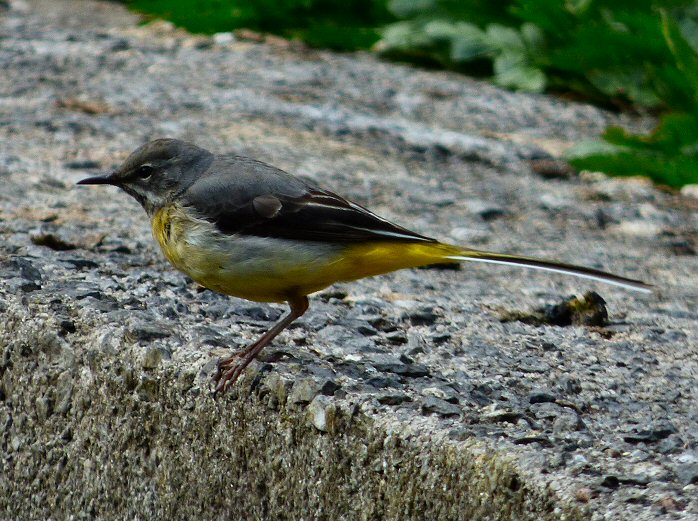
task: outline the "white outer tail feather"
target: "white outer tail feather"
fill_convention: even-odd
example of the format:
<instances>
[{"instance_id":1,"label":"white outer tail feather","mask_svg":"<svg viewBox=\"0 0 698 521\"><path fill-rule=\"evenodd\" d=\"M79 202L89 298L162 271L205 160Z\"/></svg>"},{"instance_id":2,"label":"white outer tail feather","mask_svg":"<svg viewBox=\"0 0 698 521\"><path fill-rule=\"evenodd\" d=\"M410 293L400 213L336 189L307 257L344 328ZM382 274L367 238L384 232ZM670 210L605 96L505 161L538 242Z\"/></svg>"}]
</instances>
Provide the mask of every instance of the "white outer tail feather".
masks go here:
<instances>
[{"instance_id":1,"label":"white outer tail feather","mask_svg":"<svg viewBox=\"0 0 698 521\"><path fill-rule=\"evenodd\" d=\"M498 255L485 252L480 252L474 251L473 256L463 255L453 255L444 258L452 260L474 262L479 262L502 265L523 267L533 269L570 275L577 277L601 282L631 290L646 293L652 293L651 287L642 282L617 276L586 268L565 265L534 259L512 256L510 260L503 256L503 258L489 258L483 256L490 256L495 257Z\"/></svg>"}]
</instances>

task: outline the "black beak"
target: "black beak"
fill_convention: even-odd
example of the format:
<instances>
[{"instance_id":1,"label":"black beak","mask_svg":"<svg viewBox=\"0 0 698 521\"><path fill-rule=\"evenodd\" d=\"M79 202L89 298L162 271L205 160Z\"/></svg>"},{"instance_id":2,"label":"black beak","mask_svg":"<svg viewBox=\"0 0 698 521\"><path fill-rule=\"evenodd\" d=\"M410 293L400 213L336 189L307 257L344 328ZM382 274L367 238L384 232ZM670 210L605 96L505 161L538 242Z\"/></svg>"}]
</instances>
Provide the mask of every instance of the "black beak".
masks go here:
<instances>
[{"instance_id":1,"label":"black beak","mask_svg":"<svg viewBox=\"0 0 698 521\"><path fill-rule=\"evenodd\" d=\"M115 186L119 184L115 177L115 172L104 175L96 176L83 179L77 182L78 185L97 185L104 184L115 185Z\"/></svg>"}]
</instances>

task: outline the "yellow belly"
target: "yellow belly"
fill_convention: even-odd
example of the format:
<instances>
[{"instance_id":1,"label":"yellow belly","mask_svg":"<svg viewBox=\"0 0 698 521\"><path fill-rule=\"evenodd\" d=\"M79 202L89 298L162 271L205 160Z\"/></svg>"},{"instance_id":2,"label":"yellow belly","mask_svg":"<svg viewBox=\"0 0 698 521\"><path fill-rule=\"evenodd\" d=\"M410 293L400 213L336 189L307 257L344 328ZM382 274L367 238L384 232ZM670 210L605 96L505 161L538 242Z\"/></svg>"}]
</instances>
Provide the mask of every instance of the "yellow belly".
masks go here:
<instances>
[{"instance_id":1,"label":"yellow belly","mask_svg":"<svg viewBox=\"0 0 698 521\"><path fill-rule=\"evenodd\" d=\"M221 234L211 223L187 214L182 208L171 206L159 210L152 218L153 234L168 260L178 269L200 284L214 291L255 301L279 302L318 291L336 282L354 280L404 268L425 265L443 261L444 257L459 252L457 248L437 243L378 242L345 245L315 241L301 241L271 238Z\"/></svg>"}]
</instances>

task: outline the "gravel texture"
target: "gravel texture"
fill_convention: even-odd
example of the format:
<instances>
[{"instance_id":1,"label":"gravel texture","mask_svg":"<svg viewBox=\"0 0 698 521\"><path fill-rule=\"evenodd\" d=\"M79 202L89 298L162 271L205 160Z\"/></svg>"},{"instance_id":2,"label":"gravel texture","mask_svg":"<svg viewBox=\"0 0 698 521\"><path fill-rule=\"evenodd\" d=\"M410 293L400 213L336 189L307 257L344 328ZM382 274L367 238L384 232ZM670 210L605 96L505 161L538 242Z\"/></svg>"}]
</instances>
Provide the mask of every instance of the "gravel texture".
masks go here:
<instances>
[{"instance_id":1,"label":"gravel texture","mask_svg":"<svg viewBox=\"0 0 698 521\"><path fill-rule=\"evenodd\" d=\"M597 174L571 175L553 161L563 149L617 121L640 129L648 124L559 99L511 93L460 76L383 63L368 55L336 55L271 38L264 42L187 35L162 22L143 26L118 4L84 0L12 0L0 3L0 415L0 517L7 519L157 518L252 519L698 519L698 256L698 201L632 179L616 180ZM537 255L603 268L654 283L658 289L649 297L575 279L505 268L468 265L460 269L411 270L330 288L312 298L310 311L271 346L231 392L215 402L209 394L217 356L254 338L286 309L234 299L201 289L167 266L151 238L145 216L135 202L112 188L75 187L77 179L114 166L146 139L168 136L191 140L216 152L237 151L305 176L421 233L480 248ZM508 319L555 306L593 289L605 302L609 323L601 326L558 326Z\"/></svg>"}]
</instances>

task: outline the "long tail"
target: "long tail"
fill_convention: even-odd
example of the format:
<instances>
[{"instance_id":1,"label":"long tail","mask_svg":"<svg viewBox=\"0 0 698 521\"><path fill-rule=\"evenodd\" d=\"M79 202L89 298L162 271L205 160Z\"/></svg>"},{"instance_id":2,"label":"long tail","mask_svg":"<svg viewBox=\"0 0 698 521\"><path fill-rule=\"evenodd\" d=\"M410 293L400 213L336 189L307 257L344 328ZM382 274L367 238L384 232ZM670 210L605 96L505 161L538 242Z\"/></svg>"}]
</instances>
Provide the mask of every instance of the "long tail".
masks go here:
<instances>
[{"instance_id":1,"label":"long tail","mask_svg":"<svg viewBox=\"0 0 698 521\"><path fill-rule=\"evenodd\" d=\"M595 269L568 264L527 257L474 250L462 250L444 244L452 253L448 253L442 258L457 261L466 261L518 266L552 272L561 273L602 282L632 290L648 293L652 291L652 286L641 281L619 276Z\"/></svg>"}]
</instances>

